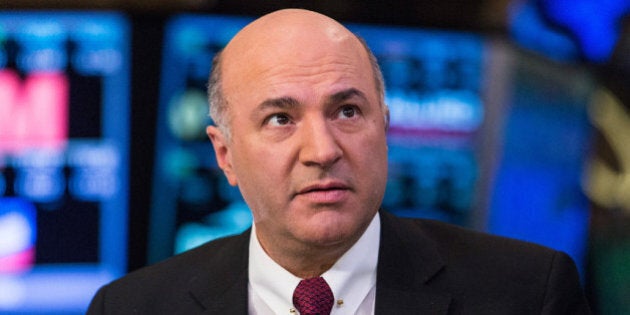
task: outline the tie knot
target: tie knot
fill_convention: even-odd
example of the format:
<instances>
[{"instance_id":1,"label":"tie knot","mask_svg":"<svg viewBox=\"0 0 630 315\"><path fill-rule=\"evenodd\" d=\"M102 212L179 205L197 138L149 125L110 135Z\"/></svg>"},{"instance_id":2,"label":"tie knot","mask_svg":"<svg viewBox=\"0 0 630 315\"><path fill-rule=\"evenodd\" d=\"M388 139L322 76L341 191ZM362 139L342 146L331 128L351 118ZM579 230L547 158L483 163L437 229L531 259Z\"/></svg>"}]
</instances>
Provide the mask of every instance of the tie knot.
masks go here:
<instances>
[{"instance_id":1,"label":"tie knot","mask_svg":"<svg viewBox=\"0 0 630 315\"><path fill-rule=\"evenodd\" d=\"M300 313L302 315L329 315L333 306L334 298L330 287L322 277L317 277L301 280L295 290L293 296L293 304Z\"/></svg>"}]
</instances>

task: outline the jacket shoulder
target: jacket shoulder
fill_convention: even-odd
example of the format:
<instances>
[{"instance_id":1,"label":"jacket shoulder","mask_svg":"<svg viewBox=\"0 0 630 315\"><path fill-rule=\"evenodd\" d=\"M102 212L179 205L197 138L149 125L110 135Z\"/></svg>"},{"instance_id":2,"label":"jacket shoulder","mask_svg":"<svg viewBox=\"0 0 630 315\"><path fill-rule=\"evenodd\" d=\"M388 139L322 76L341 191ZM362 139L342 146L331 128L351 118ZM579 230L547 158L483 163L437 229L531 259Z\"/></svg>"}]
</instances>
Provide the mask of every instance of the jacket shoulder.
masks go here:
<instances>
[{"instance_id":1,"label":"jacket shoulder","mask_svg":"<svg viewBox=\"0 0 630 315\"><path fill-rule=\"evenodd\" d=\"M113 282L114 285L130 281L153 281L160 282L164 280L160 278L166 277L172 274L178 278L187 275L193 275L198 272L200 268L206 269L217 264L226 263L226 256L234 258L238 257L245 258L245 262L247 257L242 256L248 252L242 250L249 239L249 232L242 233L244 234L231 236L211 241L202 245L149 266L144 267L132 272L125 276Z\"/></svg>"},{"instance_id":2,"label":"jacket shoulder","mask_svg":"<svg viewBox=\"0 0 630 315\"><path fill-rule=\"evenodd\" d=\"M182 306L187 310L194 310L200 307L203 301L197 301L195 306L195 292L202 292L210 294L209 290L217 294L230 289L232 285L240 283L247 270L249 230L241 234L215 240L150 266L144 267L130 273L102 287L96 294L91 303L88 314L154 313L165 314L182 313Z\"/></svg>"},{"instance_id":3,"label":"jacket shoulder","mask_svg":"<svg viewBox=\"0 0 630 315\"><path fill-rule=\"evenodd\" d=\"M381 238L388 240L386 245L397 249L387 251L394 256L403 257L413 261L418 274L422 274L427 265L436 266L430 277L417 278L430 287L432 292L444 292L453 298L452 310L467 310L472 313L497 314L512 314L516 309L528 313L557 314L588 314L588 309L575 264L567 254L547 247L528 242L488 234L437 221L422 219L405 219L385 214L383 227L389 236ZM406 267L389 259L384 259L393 266L401 269ZM389 268L390 274L395 273L395 268Z\"/></svg>"},{"instance_id":4,"label":"jacket shoulder","mask_svg":"<svg viewBox=\"0 0 630 315\"><path fill-rule=\"evenodd\" d=\"M416 229L437 244L443 254L448 256L457 255L467 255L492 257L499 253L511 257L517 258L521 256L533 257L552 257L557 251L553 249L534 243L486 233L438 221L423 219L402 219L408 221L408 225Z\"/></svg>"}]
</instances>

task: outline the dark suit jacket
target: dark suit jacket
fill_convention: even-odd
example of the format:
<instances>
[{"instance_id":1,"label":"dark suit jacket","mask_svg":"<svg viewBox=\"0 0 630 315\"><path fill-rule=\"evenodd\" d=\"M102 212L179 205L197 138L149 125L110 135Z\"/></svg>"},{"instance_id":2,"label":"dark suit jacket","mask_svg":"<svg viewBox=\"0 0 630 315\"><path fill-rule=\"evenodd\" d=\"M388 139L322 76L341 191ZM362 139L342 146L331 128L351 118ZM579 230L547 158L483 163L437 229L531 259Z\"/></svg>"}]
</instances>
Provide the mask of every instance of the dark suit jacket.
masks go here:
<instances>
[{"instance_id":1,"label":"dark suit jacket","mask_svg":"<svg viewBox=\"0 0 630 315\"><path fill-rule=\"evenodd\" d=\"M566 254L532 244L482 234L434 221L403 219L381 212L381 241L377 271L375 314L588 314L589 310L580 285L575 265ZM165 261L132 273L101 288L92 301L87 314L247 314L248 302L248 246L250 230L242 234L214 241Z\"/></svg>"}]
</instances>

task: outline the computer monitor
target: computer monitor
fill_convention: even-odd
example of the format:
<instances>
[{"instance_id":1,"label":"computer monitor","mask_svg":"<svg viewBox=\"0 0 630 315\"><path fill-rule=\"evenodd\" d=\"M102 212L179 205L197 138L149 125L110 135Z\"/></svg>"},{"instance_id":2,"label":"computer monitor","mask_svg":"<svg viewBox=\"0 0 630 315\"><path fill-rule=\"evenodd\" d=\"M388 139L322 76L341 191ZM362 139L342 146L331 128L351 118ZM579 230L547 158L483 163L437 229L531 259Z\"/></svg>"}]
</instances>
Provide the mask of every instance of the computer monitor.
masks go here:
<instances>
[{"instance_id":1,"label":"computer monitor","mask_svg":"<svg viewBox=\"0 0 630 315\"><path fill-rule=\"evenodd\" d=\"M115 13L97 12L0 12L0 314L83 314L91 298L99 287L126 272L129 142L129 27L125 17Z\"/></svg>"}]
</instances>

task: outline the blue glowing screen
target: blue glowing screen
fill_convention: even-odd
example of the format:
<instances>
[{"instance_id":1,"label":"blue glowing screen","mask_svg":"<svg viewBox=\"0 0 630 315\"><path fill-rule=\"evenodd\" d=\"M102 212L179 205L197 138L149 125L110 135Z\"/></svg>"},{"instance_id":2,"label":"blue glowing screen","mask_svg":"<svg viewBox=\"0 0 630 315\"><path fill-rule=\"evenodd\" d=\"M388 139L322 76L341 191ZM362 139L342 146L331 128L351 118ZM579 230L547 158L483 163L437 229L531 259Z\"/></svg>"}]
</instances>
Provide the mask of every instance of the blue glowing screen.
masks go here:
<instances>
[{"instance_id":1,"label":"blue glowing screen","mask_svg":"<svg viewBox=\"0 0 630 315\"><path fill-rule=\"evenodd\" d=\"M621 22L622 18L630 13L630 1L626 0L543 0L540 1L543 11L550 20L554 23L569 30L577 39L578 43L587 59L598 62L604 62L609 58L620 35Z\"/></svg>"},{"instance_id":2,"label":"blue glowing screen","mask_svg":"<svg viewBox=\"0 0 630 315\"><path fill-rule=\"evenodd\" d=\"M574 259L579 269L584 270L589 221L589 203L581 188L585 163L591 149L592 129L588 121L587 108L589 84L577 84L582 79L578 75L566 76L562 67L542 66L531 63L515 68L513 88L509 109L506 113L500 159L497 163L488 218L488 230L492 233L529 241L564 251Z\"/></svg>"},{"instance_id":3,"label":"blue glowing screen","mask_svg":"<svg viewBox=\"0 0 630 315\"><path fill-rule=\"evenodd\" d=\"M390 109L390 127L388 135L389 153L389 174L387 190L383 204L385 209L402 216L433 218L462 225L469 225L474 205L473 199L480 165L477 159L477 141L486 111L482 98L484 66L483 57L487 49L482 38L474 34L359 25L348 25L351 30L366 40L379 62L386 84L385 101Z\"/></svg>"},{"instance_id":4,"label":"blue glowing screen","mask_svg":"<svg viewBox=\"0 0 630 315\"><path fill-rule=\"evenodd\" d=\"M102 285L123 274L126 268L126 247L128 149L129 50L128 25L123 17L113 13L39 12L0 13L0 314L82 314L96 290Z\"/></svg>"},{"instance_id":5,"label":"blue glowing screen","mask_svg":"<svg viewBox=\"0 0 630 315\"><path fill-rule=\"evenodd\" d=\"M527 1L513 1L510 7L509 21L511 34L517 42L527 48L538 52L555 60L570 61L585 60L597 63L606 62L610 57L619 39L622 19L630 13L630 0L529 0Z\"/></svg>"}]
</instances>

